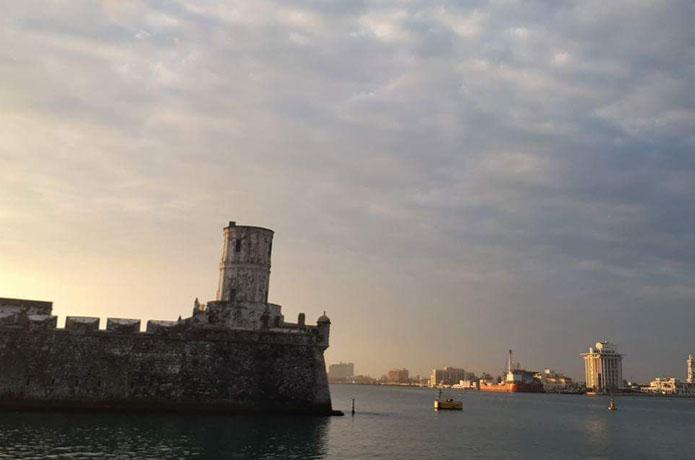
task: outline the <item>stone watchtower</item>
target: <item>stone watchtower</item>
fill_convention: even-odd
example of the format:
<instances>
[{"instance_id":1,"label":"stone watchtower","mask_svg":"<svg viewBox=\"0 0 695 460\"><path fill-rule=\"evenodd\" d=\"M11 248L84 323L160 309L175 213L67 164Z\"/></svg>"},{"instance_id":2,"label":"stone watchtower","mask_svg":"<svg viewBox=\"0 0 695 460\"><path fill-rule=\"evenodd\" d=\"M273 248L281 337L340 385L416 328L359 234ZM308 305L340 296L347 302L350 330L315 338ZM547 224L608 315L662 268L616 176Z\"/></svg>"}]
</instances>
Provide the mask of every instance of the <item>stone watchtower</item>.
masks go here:
<instances>
[{"instance_id":1,"label":"stone watchtower","mask_svg":"<svg viewBox=\"0 0 695 460\"><path fill-rule=\"evenodd\" d=\"M235 222L229 222L228 226L224 228L224 243L220 268L220 276L216 300L232 303L260 303L267 304L269 285L272 249L273 231L265 228L250 226L237 226Z\"/></svg>"},{"instance_id":2,"label":"stone watchtower","mask_svg":"<svg viewBox=\"0 0 695 460\"><path fill-rule=\"evenodd\" d=\"M253 329L291 329L306 330L305 316L301 313L297 324L285 323L281 305L269 303L268 298L272 248L274 232L270 229L253 226L241 226L232 221L224 229L224 238L217 294L216 299L203 306L198 303L194 304L194 321L225 325L232 328ZM321 336L321 345L327 347L330 327L330 320L323 314L314 330Z\"/></svg>"}]
</instances>

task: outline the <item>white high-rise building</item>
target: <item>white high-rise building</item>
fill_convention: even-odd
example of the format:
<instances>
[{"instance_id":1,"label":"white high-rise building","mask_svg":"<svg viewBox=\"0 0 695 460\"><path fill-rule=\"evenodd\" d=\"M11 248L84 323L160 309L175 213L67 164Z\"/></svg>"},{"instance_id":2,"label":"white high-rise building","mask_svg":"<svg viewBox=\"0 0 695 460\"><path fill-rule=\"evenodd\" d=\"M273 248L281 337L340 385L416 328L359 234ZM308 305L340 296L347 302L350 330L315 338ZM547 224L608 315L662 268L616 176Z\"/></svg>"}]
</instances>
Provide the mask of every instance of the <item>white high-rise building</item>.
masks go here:
<instances>
[{"instance_id":1,"label":"white high-rise building","mask_svg":"<svg viewBox=\"0 0 695 460\"><path fill-rule=\"evenodd\" d=\"M687 360L687 375L686 382L689 384L695 384L695 359L694 359L692 354L689 354L689 356Z\"/></svg>"},{"instance_id":2,"label":"white high-rise building","mask_svg":"<svg viewBox=\"0 0 695 460\"><path fill-rule=\"evenodd\" d=\"M622 367L622 355L618 353L616 347L609 342L597 342L594 347L590 347L588 352L581 354L585 362L585 367L586 385L588 389L598 392L604 392L623 388Z\"/></svg>"}]
</instances>

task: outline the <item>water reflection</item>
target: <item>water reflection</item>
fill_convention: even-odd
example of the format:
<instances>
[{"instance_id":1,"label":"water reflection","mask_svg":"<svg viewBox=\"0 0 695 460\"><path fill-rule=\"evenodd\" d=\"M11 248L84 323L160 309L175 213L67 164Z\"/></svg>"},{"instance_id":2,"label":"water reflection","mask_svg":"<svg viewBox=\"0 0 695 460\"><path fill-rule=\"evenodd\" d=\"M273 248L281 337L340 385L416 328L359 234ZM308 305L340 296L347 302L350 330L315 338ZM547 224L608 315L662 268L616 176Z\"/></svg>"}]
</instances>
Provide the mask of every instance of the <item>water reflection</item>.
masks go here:
<instances>
[{"instance_id":1,"label":"water reflection","mask_svg":"<svg viewBox=\"0 0 695 460\"><path fill-rule=\"evenodd\" d=\"M584 421L583 425L587 443L593 451L602 451L607 448L610 440L609 426L605 416L597 415L592 415Z\"/></svg>"},{"instance_id":2,"label":"water reflection","mask_svg":"<svg viewBox=\"0 0 695 460\"><path fill-rule=\"evenodd\" d=\"M179 459L260 458L264 459L283 458L322 458L326 453L326 441L329 419L318 417L205 416L106 414L23 413L0 413L0 458L50 458L159 459L174 458Z\"/></svg>"}]
</instances>

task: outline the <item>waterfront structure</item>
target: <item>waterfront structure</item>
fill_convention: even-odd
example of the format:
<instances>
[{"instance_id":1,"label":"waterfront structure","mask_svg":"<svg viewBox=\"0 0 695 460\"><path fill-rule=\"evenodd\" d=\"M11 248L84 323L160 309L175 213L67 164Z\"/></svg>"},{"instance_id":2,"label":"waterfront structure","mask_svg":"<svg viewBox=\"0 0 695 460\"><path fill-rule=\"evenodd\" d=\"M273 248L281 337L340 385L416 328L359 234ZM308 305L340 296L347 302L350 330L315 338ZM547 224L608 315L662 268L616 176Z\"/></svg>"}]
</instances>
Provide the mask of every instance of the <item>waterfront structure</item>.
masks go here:
<instances>
[{"instance_id":1,"label":"waterfront structure","mask_svg":"<svg viewBox=\"0 0 695 460\"><path fill-rule=\"evenodd\" d=\"M605 341L603 342L597 342L594 347L590 347L588 352L581 355L585 363L585 370L586 386L590 391L599 392L606 392L623 389L622 364L622 355L618 353L615 345Z\"/></svg>"},{"instance_id":2,"label":"waterfront structure","mask_svg":"<svg viewBox=\"0 0 695 460\"><path fill-rule=\"evenodd\" d=\"M393 383L406 384L410 382L408 369L402 368L404 369L392 369L388 371L387 376L387 383Z\"/></svg>"},{"instance_id":3,"label":"waterfront structure","mask_svg":"<svg viewBox=\"0 0 695 460\"><path fill-rule=\"evenodd\" d=\"M675 377L658 377L652 380L648 386L644 386L638 389L644 393L667 395L688 396L690 397L695 396L695 386L694 371L695 361L691 353L686 360L687 366L686 381L684 382Z\"/></svg>"},{"instance_id":4,"label":"waterfront structure","mask_svg":"<svg viewBox=\"0 0 695 460\"><path fill-rule=\"evenodd\" d=\"M378 383L377 379L367 375L356 375L358 376L354 376L351 380L350 383L357 384L370 385L374 385Z\"/></svg>"},{"instance_id":5,"label":"waterfront structure","mask_svg":"<svg viewBox=\"0 0 695 460\"><path fill-rule=\"evenodd\" d=\"M678 379L674 377L663 377L661 378L657 377L650 382L649 386L640 388L642 392L659 394L668 395L673 395L678 394L680 386L682 388L682 382Z\"/></svg>"},{"instance_id":6,"label":"waterfront structure","mask_svg":"<svg viewBox=\"0 0 695 460\"><path fill-rule=\"evenodd\" d=\"M443 386L451 386L457 384L462 380L465 380L466 376L466 372L463 368L446 367L442 369L433 369L430 380L430 387Z\"/></svg>"},{"instance_id":7,"label":"waterfront structure","mask_svg":"<svg viewBox=\"0 0 695 460\"><path fill-rule=\"evenodd\" d=\"M639 390L645 393L665 395L668 396L688 396L690 397L695 396L695 385L686 382L682 382L680 379L673 377L657 377L650 382L649 386L643 387Z\"/></svg>"},{"instance_id":8,"label":"waterfront structure","mask_svg":"<svg viewBox=\"0 0 695 460\"><path fill-rule=\"evenodd\" d=\"M217 299L205 305L195 300L191 317L174 321L147 321L146 331L141 332L139 319L107 318L105 330L99 328L100 318L67 316L64 328L57 328L57 317L52 314L52 302L11 299L0 300L0 408L65 408L237 412L275 412L331 414L332 410L323 352L329 347L330 320L325 314L319 317L315 326L306 324L305 315L300 312L297 323L286 322L279 305L267 303L273 231L265 228L237 225L231 221L224 231L224 243Z\"/></svg>"},{"instance_id":9,"label":"waterfront structure","mask_svg":"<svg viewBox=\"0 0 695 460\"><path fill-rule=\"evenodd\" d=\"M420 387L429 387L430 385L430 376L424 376L416 375L416 376L410 378L411 385L412 384L416 385Z\"/></svg>"},{"instance_id":10,"label":"waterfront structure","mask_svg":"<svg viewBox=\"0 0 695 460\"><path fill-rule=\"evenodd\" d=\"M535 371L529 371L521 368L519 364L515 366L512 363L512 351L511 348L508 352L507 371L503 381L498 384L489 384L487 380L480 380L480 385L479 389L482 391L494 392L513 393L519 392L534 393L543 392L543 386L537 377Z\"/></svg>"},{"instance_id":11,"label":"waterfront structure","mask_svg":"<svg viewBox=\"0 0 695 460\"><path fill-rule=\"evenodd\" d=\"M466 379L467 380L462 380L457 384L453 385L452 388L461 389L473 390L477 390L479 385L479 382L474 380L470 380Z\"/></svg>"},{"instance_id":12,"label":"waterfront structure","mask_svg":"<svg viewBox=\"0 0 695 460\"><path fill-rule=\"evenodd\" d=\"M571 378L549 368L546 368L541 372L536 373L534 377L542 384L544 392L549 392L553 393L560 392L564 392L574 388L575 384Z\"/></svg>"},{"instance_id":13,"label":"waterfront structure","mask_svg":"<svg viewBox=\"0 0 695 460\"><path fill-rule=\"evenodd\" d=\"M347 382L351 381L354 375L354 363L346 363L341 362L329 365L328 376L329 382L335 382L333 383L343 382Z\"/></svg>"}]
</instances>

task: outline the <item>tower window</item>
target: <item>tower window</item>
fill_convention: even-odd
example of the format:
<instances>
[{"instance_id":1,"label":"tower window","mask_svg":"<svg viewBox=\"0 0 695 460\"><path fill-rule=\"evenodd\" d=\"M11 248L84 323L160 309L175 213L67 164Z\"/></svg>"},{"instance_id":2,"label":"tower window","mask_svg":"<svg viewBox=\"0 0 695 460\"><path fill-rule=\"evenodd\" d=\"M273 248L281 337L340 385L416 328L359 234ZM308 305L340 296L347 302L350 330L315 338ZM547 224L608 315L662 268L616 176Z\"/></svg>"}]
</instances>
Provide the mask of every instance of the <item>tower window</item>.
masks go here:
<instances>
[{"instance_id":1,"label":"tower window","mask_svg":"<svg viewBox=\"0 0 695 460\"><path fill-rule=\"evenodd\" d=\"M236 294L236 289L232 288L230 292L230 300L233 301L235 300Z\"/></svg>"},{"instance_id":2,"label":"tower window","mask_svg":"<svg viewBox=\"0 0 695 460\"><path fill-rule=\"evenodd\" d=\"M235 252L237 252L237 253L241 251L241 241L242 240L239 239L235 240Z\"/></svg>"}]
</instances>

